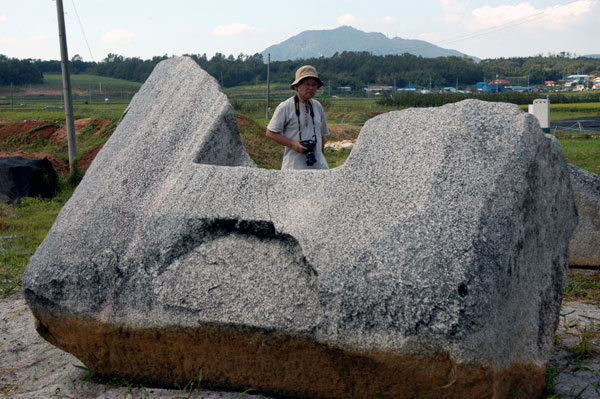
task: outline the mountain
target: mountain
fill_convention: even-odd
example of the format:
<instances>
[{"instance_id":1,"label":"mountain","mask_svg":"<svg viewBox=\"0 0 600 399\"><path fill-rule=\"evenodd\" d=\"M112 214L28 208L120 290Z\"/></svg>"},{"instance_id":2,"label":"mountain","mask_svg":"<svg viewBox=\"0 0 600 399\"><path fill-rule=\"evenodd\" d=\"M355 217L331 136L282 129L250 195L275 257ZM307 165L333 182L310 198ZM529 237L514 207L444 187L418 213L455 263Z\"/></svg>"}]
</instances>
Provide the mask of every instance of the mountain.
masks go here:
<instances>
[{"instance_id":1,"label":"mountain","mask_svg":"<svg viewBox=\"0 0 600 399\"><path fill-rule=\"evenodd\" d=\"M590 55L585 55L581 57L589 58L593 58L597 59L600 58L600 54L588 54Z\"/></svg>"},{"instance_id":2,"label":"mountain","mask_svg":"<svg viewBox=\"0 0 600 399\"><path fill-rule=\"evenodd\" d=\"M445 49L421 40L410 40L397 37L390 39L381 33L372 32L367 33L349 26L344 26L329 30L307 30L280 43L269 47L262 52L265 61L270 52L272 61L281 61L319 57L331 57L335 52L352 51L367 51L374 55L400 55L406 53L431 58L442 56L455 56L462 57L466 55L455 50ZM480 60L475 57L469 57L476 61Z\"/></svg>"}]
</instances>

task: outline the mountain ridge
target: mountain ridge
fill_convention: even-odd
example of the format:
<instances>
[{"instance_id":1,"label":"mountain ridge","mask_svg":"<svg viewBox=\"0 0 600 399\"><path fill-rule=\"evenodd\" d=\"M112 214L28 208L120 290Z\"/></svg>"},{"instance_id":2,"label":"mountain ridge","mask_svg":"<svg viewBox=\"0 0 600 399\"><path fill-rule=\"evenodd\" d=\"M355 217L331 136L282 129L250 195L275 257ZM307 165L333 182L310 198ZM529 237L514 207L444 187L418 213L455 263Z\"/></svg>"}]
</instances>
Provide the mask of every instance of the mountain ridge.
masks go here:
<instances>
[{"instance_id":1,"label":"mountain ridge","mask_svg":"<svg viewBox=\"0 0 600 399\"><path fill-rule=\"evenodd\" d=\"M307 30L289 38L281 43L270 46L260 53L266 58L270 52L272 61L282 61L323 57L330 57L337 52L350 51L367 51L374 55L399 55L407 53L428 58L433 58L441 56L449 56L468 57L479 62L479 58L464 54L456 50L443 48L422 40L406 39L395 37L391 39L378 32L364 32L350 26L342 26L334 29L324 30Z\"/></svg>"}]
</instances>

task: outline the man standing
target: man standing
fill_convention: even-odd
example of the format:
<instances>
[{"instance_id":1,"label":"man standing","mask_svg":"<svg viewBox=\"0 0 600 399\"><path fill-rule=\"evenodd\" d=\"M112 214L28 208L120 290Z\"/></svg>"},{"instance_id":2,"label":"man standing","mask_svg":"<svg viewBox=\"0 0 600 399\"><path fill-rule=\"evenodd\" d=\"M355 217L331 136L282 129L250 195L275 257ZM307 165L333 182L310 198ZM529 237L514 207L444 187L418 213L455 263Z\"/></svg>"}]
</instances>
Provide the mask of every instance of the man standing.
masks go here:
<instances>
[{"instance_id":1,"label":"man standing","mask_svg":"<svg viewBox=\"0 0 600 399\"><path fill-rule=\"evenodd\" d=\"M276 109L270 122L267 127L266 136L285 147L282 169L329 169L323 152L324 144L323 137L329 135L329 133L323 108L319 102L313 99L317 91L323 84L319 78L316 69L312 66L306 65L299 68L296 72L294 81L290 87L298 93L294 96L281 103Z\"/></svg>"}]
</instances>

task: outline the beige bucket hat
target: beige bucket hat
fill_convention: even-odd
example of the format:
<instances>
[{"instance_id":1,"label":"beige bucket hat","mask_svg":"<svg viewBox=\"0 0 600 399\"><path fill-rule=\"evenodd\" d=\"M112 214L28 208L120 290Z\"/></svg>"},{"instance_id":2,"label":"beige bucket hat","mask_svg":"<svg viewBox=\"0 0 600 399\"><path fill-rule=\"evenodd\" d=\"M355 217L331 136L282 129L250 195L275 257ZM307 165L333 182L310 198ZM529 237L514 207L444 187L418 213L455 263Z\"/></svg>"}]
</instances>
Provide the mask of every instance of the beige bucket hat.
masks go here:
<instances>
[{"instance_id":1,"label":"beige bucket hat","mask_svg":"<svg viewBox=\"0 0 600 399\"><path fill-rule=\"evenodd\" d=\"M318 88L323 87L323 82L319 78L315 67L309 65L306 65L299 67L295 74L295 80L290 86L291 89L294 89L300 82L302 80L309 77L315 78L318 82Z\"/></svg>"}]
</instances>

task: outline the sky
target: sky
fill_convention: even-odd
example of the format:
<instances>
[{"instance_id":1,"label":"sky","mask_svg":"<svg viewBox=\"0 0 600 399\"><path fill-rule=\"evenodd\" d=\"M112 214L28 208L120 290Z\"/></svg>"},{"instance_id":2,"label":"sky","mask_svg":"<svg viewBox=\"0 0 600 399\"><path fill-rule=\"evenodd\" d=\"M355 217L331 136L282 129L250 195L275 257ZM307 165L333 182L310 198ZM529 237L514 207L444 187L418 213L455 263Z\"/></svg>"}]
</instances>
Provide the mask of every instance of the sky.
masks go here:
<instances>
[{"instance_id":1,"label":"sky","mask_svg":"<svg viewBox=\"0 0 600 399\"><path fill-rule=\"evenodd\" d=\"M513 57L565 52L579 55L600 54L600 0L547 0L543 1L477 0L307 0L297 1L275 0L176 0L164 1L142 0L63 0L69 59L78 54L86 61L102 61L109 53L145 59L164 55L205 54L210 58L217 52L236 57L240 54L253 55L306 30L331 29L345 25L367 32L380 32L391 38L420 39L479 58ZM10 58L60 60L56 0L0 0L0 53Z\"/></svg>"}]
</instances>

